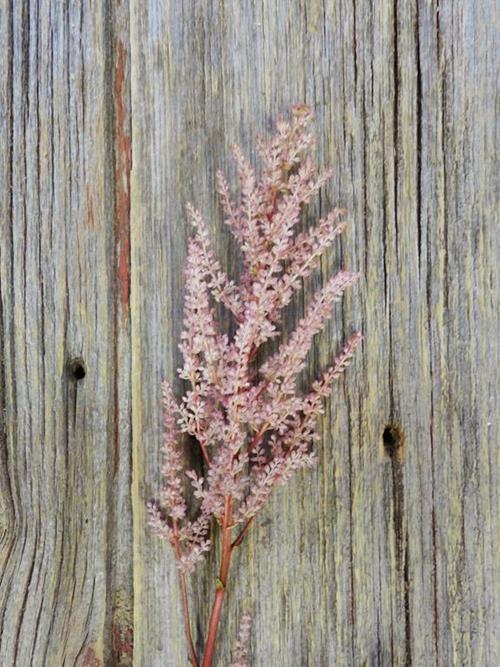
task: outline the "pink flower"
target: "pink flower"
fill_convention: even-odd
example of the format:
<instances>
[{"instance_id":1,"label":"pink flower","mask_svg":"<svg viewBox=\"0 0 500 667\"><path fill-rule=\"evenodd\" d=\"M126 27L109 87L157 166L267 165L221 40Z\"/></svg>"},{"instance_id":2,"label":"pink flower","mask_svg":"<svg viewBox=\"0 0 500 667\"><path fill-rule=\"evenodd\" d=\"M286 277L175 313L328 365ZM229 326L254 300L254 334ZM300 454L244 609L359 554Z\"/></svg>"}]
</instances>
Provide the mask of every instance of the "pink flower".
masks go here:
<instances>
[{"instance_id":1,"label":"pink flower","mask_svg":"<svg viewBox=\"0 0 500 667\"><path fill-rule=\"evenodd\" d=\"M362 337L358 332L351 336L332 364L304 396L297 388L296 377L303 370L315 336L324 328L334 304L358 278L358 274L341 269L318 291L296 327L267 359L262 359L262 345L282 335L281 313L346 226L341 209L334 209L309 230L296 233L303 208L329 179L332 172L319 173L310 153L315 141L309 127L314 115L306 105L297 105L291 109L291 121L278 118L276 135L267 143L260 141L258 147L263 169L258 174L237 146L233 151L239 180L239 196L235 198L222 172L217 173L217 187L226 223L238 243L243 265L238 285L226 275L213 252L207 228L199 211L189 204L186 212L195 232L188 244L183 327L180 344L184 362L178 376L190 384L178 403L168 382L163 383L164 421L162 487L158 504L148 505L149 522L155 535L173 544L181 576L193 569L211 547L210 533L215 523L221 525L223 538L222 588L232 548L240 544L254 516L265 504L275 487L287 482L297 471L317 464L313 444L318 439L317 419L323 410L323 400L330 392L333 381L343 373ZM204 474L185 468L180 443L186 433L197 441L202 455ZM250 620L245 616L235 650L233 666L245 665ZM233 336L223 329L216 315L215 301L224 305L233 319ZM243 524L234 543L228 542L228 533ZM213 636L209 634L207 651L213 651ZM191 488L188 502L185 490Z\"/></svg>"}]
</instances>

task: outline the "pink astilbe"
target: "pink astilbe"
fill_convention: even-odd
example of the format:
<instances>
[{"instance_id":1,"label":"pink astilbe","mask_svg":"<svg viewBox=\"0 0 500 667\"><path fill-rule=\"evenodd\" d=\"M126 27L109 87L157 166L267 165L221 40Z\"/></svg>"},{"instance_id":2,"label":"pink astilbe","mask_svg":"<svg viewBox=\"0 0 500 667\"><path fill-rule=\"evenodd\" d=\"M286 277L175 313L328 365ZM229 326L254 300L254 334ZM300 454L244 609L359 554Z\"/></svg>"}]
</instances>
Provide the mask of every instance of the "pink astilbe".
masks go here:
<instances>
[{"instance_id":1,"label":"pink astilbe","mask_svg":"<svg viewBox=\"0 0 500 667\"><path fill-rule=\"evenodd\" d=\"M297 233L302 209L331 176L330 170L319 174L310 154L315 141L309 129L314 116L306 105L293 106L290 121L278 118L276 134L269 143L258 143L263 171L258 175L238 147L233 150L240 186L240 196L235 199L223 174L217 173L217 187L226 222L240 247L243 269L238 285L225 274L212 249L207 228L200 212L188 204L188 217L195 230L188 246L184 316L180 347L184 361L178 375L189 384L180 402L176 401L169 384L164 382L163 488L158 503L148 504L149 522L154 533L173 545L179 571L185 623L191 663L199 665L191 634L185 577L211 547L211 535L218 524L221 544L221 563L201 667L212 665L219 622L233 550L241 544L255 516L269 498L274 488L288 481L296 471L317 464L312 445L318 439L317 424L333 382L343 373L362 337L354 333L321 377L313 383L309 394L298 391L296 377L304 368L314 337L323 329L335 303L359 275L342 269L319 290L293 332L268 358L257 363L257 354L264 343L280 336L282 312L338 235L345 230L341 209L334 209L313 228ZM180 445L185 434L197 440L202 456L203 473L185 468ZM233 665L246 665L246 646L250 625L245 616L235 654ZM231 337L221 329L214 306L217 301L225 306L234 320L235 332Z\"/></svg>"},{"instance_id":2,"label":"pink astilbe","mask_svg":"<svg viewBox=\"0 0 500 667\"><path fill-rule=\"evenodd\" d=\"M252 621L251 617L248 613L244 613L242 616L237 640L233 648L232 659L230 667L248 667L247 657L248 659L248 645Z\"/></svg>"}]
</instances>

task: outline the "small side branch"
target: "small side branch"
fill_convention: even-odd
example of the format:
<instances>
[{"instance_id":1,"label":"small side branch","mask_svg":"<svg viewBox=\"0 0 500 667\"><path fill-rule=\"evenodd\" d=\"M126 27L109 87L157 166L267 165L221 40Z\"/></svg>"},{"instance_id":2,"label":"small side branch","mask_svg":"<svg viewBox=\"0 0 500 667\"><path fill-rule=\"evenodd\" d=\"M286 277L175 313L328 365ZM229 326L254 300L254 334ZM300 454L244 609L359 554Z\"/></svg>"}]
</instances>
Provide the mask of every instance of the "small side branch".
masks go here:
<instances>
[{"instance_id":1,"label":"small side branch","mask_svg":"<svg viewBox=\"0 0 500 667\"><path fill-rule=\"evenodd\" d=\"M251 525L253 523L254 517L251 517L251 518L247 520L238 536L233 542L231 545L231 549L234 549L235 547L239 547L243 541L243 540Z\"/></svg>"},{"instance_id":2,"label":"small side branch","mask_svg":"<svg viewBox=\"0 0 500 667\"><path fill-rule=\"evenodd\" d=\"M186 576L181 570L178 570L179 581L181 593L181 597L185 632L189 650L190 660L193 666L194 667L199 667L199 663L194 646L192 635L189 610L189 605L187 589ZM173 527L174 537L174 545L176 558L179 562L181 557L177 523L177 522L174 521Z\"/></svg>"}]
</instances>

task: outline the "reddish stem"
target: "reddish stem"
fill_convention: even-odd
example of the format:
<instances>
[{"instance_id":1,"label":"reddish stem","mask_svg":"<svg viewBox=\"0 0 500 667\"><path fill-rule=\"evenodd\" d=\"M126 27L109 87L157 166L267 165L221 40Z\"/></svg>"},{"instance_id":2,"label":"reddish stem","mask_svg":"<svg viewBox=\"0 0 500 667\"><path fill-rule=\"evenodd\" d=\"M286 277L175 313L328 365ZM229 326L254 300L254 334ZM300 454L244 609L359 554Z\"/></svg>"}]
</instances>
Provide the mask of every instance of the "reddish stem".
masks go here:
<instances>
[{"instance_id":1,"label":"reddish stem","mask_svg":"<svg viewBox=\"0 0 500 667\"><path fill-rule=\"evenodd\" d=\"M212 667L222 607L226 590L232 551L231 539L232 507L232 500L231 496L227 496L225 500L225 505L222 523L222 552L220 570L216 586L216 591L209 623L209 626L203 659L202 663L202 667Z\"/></svg>"},{"instance_id":2,"label":"reddish stem","mask_svg":"<svg viewBox=\"0 0 500 667\"><path fill-rule=\"evenodd\" d=\"M240 546L254 519L253 515L251 518L247 520L238 536L231 545L232 549Z\"/></svg>"},{"instance_id":3,"label":"reddish stem","mask_svg":"<svg viewBox=\"0 0 500 667\"><path fill-rule=\"evenodd\" d=\"M199 440L198 440L203 457L205 462L208 467L210 467L210 459L205 445Z\"/></svg>"},{"instance_id":4,"label":"reddish stem","mask_svg":"<svg viewBox=\"0 0 500 667\"><path fill-rule=\"evenodd\" d=\"M266 429L265 425L260 431L256 432L254 436L249 444L247 449L247 453L249 454L259 445L260 445L263 436L266 430Z\"/></svg>"},{"instance_id":5,"label":"reddish stem","mask_svg":"<svg viewBox=\"0 0 500 667\"><path fill-rule=\"evenodd\" d=\"M199 667L199 663L194 646L192 635L191 628L186 580L185 574L179 570L178 571L180 588L181 592L182 607L183 613L185 632L189 650L190 659L194 667ZM176 557L179 562L181 555L178 533L177 521L173 521L174 544Z\"/></svg>"}]
</instances>

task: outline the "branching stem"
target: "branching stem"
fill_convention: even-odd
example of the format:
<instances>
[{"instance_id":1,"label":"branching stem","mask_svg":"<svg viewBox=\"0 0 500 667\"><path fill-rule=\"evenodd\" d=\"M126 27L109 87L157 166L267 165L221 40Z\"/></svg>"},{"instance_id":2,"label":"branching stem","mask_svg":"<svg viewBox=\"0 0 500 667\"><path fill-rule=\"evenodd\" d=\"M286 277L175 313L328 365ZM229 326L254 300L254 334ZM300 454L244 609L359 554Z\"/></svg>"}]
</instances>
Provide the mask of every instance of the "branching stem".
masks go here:
<instances>
[{"instance_id":1,"label":"branching stem","mask_svg":"<svg viewBox=\"0 0 500 667\"><path fill-rule=\"evenodd\" d=\"M232 550L233 549L240 546L246 534L253 522L254 518L253 516L247 520L238 536L231 545Z\"/></svg>"},{"instance_id":2,"label":"branching stem","mask_svg":"<svg viewBox=\"0 0 500 667\"><path fill-rule=\"evenodd\" d=\"M203 659L202 663L202 667L212 667L216 642L220 620L221 612L226 590L232 552L231 536L232 520L232 500L231 496L227 496L225 502L224 513L222 523L222 532L221 536L222 544L222 552L219 576L216 585L216 591L209 623L209 626Z\"/></svg>"},{"instance_id":3,"label":"branching stem","mask_svg":"<svg viewBox=\"0 0 500 667\"><path fill-rule=\"evenodd\" d=\"M194 667L199 667L199 663L194 646L192 635L189 610L189 606L186 579L185 574L180 570L178 570L182 604L185 632L189 651L190 659ZM177 522L173 521L174 545L177 562L180 561L181 556Z\"/></svg>"}]
</instances>

